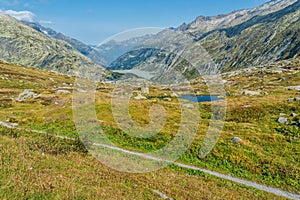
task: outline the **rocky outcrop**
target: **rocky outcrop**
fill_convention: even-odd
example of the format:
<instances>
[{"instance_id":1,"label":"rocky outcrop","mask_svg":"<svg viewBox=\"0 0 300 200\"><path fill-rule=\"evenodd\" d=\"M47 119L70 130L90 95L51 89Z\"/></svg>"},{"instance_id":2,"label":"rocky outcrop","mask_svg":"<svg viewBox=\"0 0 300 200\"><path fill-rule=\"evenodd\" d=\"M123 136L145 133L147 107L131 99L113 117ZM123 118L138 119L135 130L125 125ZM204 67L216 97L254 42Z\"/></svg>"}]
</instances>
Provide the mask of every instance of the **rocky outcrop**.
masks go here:
<instances>
[{"instance_id":1,"label":"rocky outcrop","mask_svg":"<svg viewBox=\"0 0 300 200\"><path fill-rule=\"evenodd\" d=\"M279 117L277 120L278 123L284 124L288 123L288 119L284 117Z\"/></svg>"},{"instance_id":2,"label":"rocky outcrop","mask_svg":"<svg viewBox=\"0 0 300 200\"><path fill-rule=\"evenodd\" d=\"M36 99L41 97L43 95L39 94L38 94L32 91L34 90L31 89L26 89L21 93L19 95L17 99L16 97L16 101L21 102L26 101L28 99Z\"/></svg>"}]
</instances>

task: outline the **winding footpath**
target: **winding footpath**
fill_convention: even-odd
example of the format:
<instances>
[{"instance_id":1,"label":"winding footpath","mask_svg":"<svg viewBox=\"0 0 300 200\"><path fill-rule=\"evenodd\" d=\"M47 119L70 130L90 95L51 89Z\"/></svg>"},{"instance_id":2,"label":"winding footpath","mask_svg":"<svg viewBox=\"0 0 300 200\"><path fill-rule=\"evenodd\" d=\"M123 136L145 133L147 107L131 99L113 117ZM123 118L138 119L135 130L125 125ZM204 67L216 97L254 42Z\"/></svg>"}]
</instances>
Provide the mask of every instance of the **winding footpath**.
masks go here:
<instances>
[{"instance_id":1,"label":"winding footpath","mask_svg":"<svg viewBox=\"0 0 300 200\"><path fill-rule=\"evenodd\" d=\"M189 169L206 173L219 178L227 180L253 188L280 196L291 199L300 200L300 194L297 194L286 191L276 188L271 187L253 182L234 177L228 175L213 171L193 166L172 161L161 158L154 157L143 153L140 153L127 150L113 146L108 145L104 144L94 143L91 145L107 148L109 149L118 151L132 155L139 156L150 160L167 162L166 163L175 165L182 168ZM72 140L76 140L76 139L68 137L56 135L54 134L50 134L46 132L34 130L31 130L23 128L18 128L8 124L0 121L0 125L10 129L14 129L17 130L30 132L39 134L48 135L59 138L63 139ZM163 194L158 191L155 191L155 193L159 194L162 198L167 199L168 197L163 195Z\"/></svg>"}]
</instances>

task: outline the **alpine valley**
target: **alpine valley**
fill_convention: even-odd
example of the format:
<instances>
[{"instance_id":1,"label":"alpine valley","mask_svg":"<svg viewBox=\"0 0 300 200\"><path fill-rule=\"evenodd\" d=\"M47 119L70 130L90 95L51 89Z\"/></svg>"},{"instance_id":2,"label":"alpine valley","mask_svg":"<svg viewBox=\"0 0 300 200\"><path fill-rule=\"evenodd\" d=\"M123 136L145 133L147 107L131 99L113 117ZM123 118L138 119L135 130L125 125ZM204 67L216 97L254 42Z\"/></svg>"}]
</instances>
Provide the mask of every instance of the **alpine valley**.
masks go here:
<instances>
[{"instance_id":1,"label":"alpine valley","mask_svg":"<svg viewBox=\"0 0 300 200\"><path fill-rule=\"evenodd\" d=\"M6 14L0 14L0 199L146 199L183 199L239 199L243 200L278 199L300 199L300 17L300 0L273 0L255 8L240 10L216 16L200 16L190 23L185 23L175 28L169 28L124 39L114 37L100 44L89 45L31 20L23 21ZM57 10L66 9L77 14L75 7L82 7L81 1L52 1ZM0 1L0 5L20 6L25 1ZM156 170L151 170L151 166L163 166ZM99 1L88 1L93 6ZM38 2L50 1L35 1L34 6L39 6ZM102 13L104 8L96 7ZM111 12L116 15L115 6ZM60 7L65 3L71 6Z\"/></svg>"}]
</instances>

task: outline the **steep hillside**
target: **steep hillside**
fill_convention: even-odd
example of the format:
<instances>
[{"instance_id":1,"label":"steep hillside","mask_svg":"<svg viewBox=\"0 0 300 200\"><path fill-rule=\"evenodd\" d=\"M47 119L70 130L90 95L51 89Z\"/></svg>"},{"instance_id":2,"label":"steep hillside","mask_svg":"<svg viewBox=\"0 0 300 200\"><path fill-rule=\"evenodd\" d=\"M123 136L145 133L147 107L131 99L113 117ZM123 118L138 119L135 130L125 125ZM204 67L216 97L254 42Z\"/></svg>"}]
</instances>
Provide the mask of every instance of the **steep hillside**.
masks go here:
<instances>
[{"instance_id":1,"label":"steep hillside","mask_svg":"<svg viewBox=\"0 0 300 200\"><path fill-rule=\"evenodd\" d=\"M120 56L121 56L129 51L136 49L136 48L142 44L148 39L152 37L154 35L148 34L150 35L147 35L139 37L135 37L127 40L122 41L108 40L110 41L104 43L94 48L104 57L107 62L108 65Z\"/></svg>"},{"instance_id":2,"label":"steep hillside","mask_svg":"<svg viewBox=\"0 0 300 200\"><path fill-rule=\"evenodd\" d=\"M76 49L85 56L89 58L94 62L102 66L105 66L107 63L105 59L100 53L100 52L93 48L88 45L87 45L80 41L73 38L67 36L61 33L59 33L52 29L51 28L47 28L43 26L38 23L30 22L26 22L24 21L25 24L44 34L49 37L56 39L65 41L66 42Z\"/></svg>"},{"instance_id":3,"label":"steep hillside","mask_svg":"<svg viewBox=\"0 0 300 200\"><path fill-rule=\"evenodd\" d=\"M144 44L156 38L165 37L161 40L168 46L177 46L175 53L180 51L181 45L178 46L178 41L188 44L184 49L190 55L187 57L194 57L193 63L189 63L189 60L174 60L165 62L169 57L167 54L162 57L162 51L152 56L153 49L147 52L143 49L130 52L124 55L110 65L109 69L121 69L127 66L126 69L137 68L147 71L155 71L156 76L153 80L159 78L167 80L174 75L174 71L178 71L188 77L192 77L197 76L195 68L202 73L210 72L213 70L208 63L201 60L199 52L204 48L216 64L214 68L220 71L227 71L254 66L264 65L269 63L294 57L300 54L299 38L300 28L300 2L283 0L281 1L273 1L262 6L254 9L239 11L226 15L205 18L201 17L192 23L184 27L182 26L177 29L163 31L178 36L172 37L164 36L165 33L160 33L150 39L146 40ZM151 55L146 59L144 55ZM193 40L193 42L184 42L189 40ZM194 59L198 56L199 60ZM172 66L167 64L172 63ZM158 57L162 59L155 59ZM201 19L203 23L200 23Z\"/></svg>"},{"instance_id":4,"label":"steep hillside","mask_svg":"<svg viewBox=\"0 0 300 200\"><path fill-rule=\"evenodd\" d=\"M275 61L291 58L300 54L300 17L300 1L297 1L296 3L281 10L262 16L256 16L241 24L231 27L214 31L205 37L199 39L199 43L205 47L205 48L216 61L221 69L225 71L271 63ZM221 42L215 42L217 41L223 41Z\"/></svg>"},{"instance_id":5,"label":"steep hillside","mask_svg":"<svg viewBox=\"0 0 300 200\"><path fill-rule=\"evenodd\" d=\"M252 18L252 17L266 15L270 13L275 12L284 8L296 2L296 0L273 0L258 7L249 9L235 11L228 14L224 14L216 16L207 17L205 16L201 16L197 17L194 21L189 24L183 24L176 30L181 30L192 35L194 37L199 37L203 34L216 29L226 28L240 24Z\"/></svg>"},{"instance_id":6,"label":"steep hillside","mask_svg":"<svg viewBox=\"0 0 300 200\"><path fill-rule=\"evenodd\" d=\"M26 25L11 17L6 15L0 14L0 59L10 63L26 66L30 66L41 69L51 70L70 75L89 76L93 75L93 78L99 78L106 74L105 69L94 63L88 58L84 56L68 43L58 40L50 38Z\"/></svg>"}]
</instances>

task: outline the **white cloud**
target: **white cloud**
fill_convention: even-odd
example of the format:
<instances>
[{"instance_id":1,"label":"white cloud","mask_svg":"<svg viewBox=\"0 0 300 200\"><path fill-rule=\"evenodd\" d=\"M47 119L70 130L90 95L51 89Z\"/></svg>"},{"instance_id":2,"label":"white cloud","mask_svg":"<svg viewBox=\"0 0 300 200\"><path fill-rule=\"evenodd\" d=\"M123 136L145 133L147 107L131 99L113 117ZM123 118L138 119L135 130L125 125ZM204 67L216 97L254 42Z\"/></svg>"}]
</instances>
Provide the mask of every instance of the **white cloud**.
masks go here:
<instances>
[{"instance_id":1,"label":"white cloud","mask_svg":"<svg viewBox=\"0 0 300 200\"><path fill-rule=\"evenodd\" d=\"M22 11L6 10L0 10L0 13L9 15L21 21L35 22L35 18L37 16L33 13L29 11Z\"/></svg>"}]
</instances>

